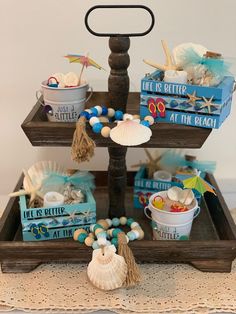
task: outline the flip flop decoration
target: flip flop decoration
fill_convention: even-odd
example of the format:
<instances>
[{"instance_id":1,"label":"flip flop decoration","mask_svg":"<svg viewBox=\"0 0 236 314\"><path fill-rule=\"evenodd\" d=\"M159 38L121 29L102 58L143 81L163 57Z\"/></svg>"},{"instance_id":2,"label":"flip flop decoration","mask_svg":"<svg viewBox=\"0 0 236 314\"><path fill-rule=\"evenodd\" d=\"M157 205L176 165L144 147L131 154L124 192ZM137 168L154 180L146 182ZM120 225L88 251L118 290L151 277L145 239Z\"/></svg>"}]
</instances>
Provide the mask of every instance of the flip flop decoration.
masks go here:
<instances>
[{"instance_id":1,"label":"flip flop decoration","mask_svg":"<svg viewBox=\"0 0 236 314\"><path fill-rule=\"evenodd\" d=\"M166 114L165 101L163 98L157 98L156 101L156 107L159 113L160 113L160 117L163 118L165 118Z\"/></svg>"},{"instance_id":2,"label":"flip flop decoration","mask_svg":"<svg viewBox=\"0 0 236 314\"><path fill-rule=\"evenodd\" d=\"M149 98L148 101L148 107L149 111L154 119L157 118L158 114L157 116L156 104L155 106L155 100L153 98Z\"/></svg>"},{"instance_id":3,"label":"flip flop decoration","mask_svg":"<svg viewBox=\"0 0 236 314\"><path fill-rule=\"evenodd\" d=\"M139 203L143 205L143 207L147 206L149 201L149 199L152 194L153 193L148 192L148 193L139 192L137 193L138 195Z\"/></svg>"},{"instance_id":4,"label":"flip flop decoration","mask_svg":"<svg viewBox=\"0 0 236 314\"><path fill-rule=\"evenodd\" d=\"M30 229L36 239L41 239L42 235L43 236L47 238L49 237L48 227L47 229L46 224L42 223L36 224L35 223L30 226Z\"/></svg>"},{"instance_id":5,"label":"flip flop decoration","mask_svg":"<svg viewBox=\"0 0 236 314\"><path fill-rule=\"evenodd\" d=\"M166 114L165 100L162 98L156 98L156 100L153 98L149 98L147 102L148 103L148 107L149 111L154 119L158 117L158 113L160 117L161 118L165 118Z\"/></svg>"}]
</instances>

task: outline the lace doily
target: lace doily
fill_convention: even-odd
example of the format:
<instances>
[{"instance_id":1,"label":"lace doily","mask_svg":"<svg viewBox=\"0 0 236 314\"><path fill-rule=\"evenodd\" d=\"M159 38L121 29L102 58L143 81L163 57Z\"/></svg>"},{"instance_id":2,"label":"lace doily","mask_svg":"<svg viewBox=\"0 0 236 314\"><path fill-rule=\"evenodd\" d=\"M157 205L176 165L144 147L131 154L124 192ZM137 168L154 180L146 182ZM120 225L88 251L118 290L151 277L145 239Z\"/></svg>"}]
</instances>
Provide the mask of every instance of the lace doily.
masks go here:
<instances>
[{"instance_id":1,"label":"lace doily","mask_svg":"<svg viewBox=\"0 0 236 314\"><path fill-rule=\"evenodd\" d=\"M44 311L62 313L88 313L97 310L110 310L119 313L197 313L236 312L236 261L234 261L231 273L207 273L201 272L186 264L150 264L140 265L143 277L141 284L135 288L123 289L107 292L101 291L91 286L87 279L86 271L87 265L75 264L43 264L30 273L24 274L4 274L0 273L0 311L12 310L15 309L33 312L37 312Z\"/></svg>"}]
</instances>

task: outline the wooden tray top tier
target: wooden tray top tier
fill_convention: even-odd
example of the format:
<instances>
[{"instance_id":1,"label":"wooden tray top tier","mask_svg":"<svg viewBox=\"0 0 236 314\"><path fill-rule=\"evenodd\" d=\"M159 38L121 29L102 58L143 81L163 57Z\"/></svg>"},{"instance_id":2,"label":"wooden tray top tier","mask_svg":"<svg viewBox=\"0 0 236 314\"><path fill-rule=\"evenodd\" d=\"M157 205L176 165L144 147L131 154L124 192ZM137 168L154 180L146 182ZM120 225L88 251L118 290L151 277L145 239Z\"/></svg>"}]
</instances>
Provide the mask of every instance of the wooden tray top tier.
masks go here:
<instances>
[{"instance_id":1,"label":"wooden tray top tier","mask_svg":"<svg viewBox=\"0 0 236 314\"><path fill-rule=\"evenodd\" d=\"M75 123L69 123L49 122L43 109L43 108L38 101L22 124L22 128L33 146L71 146L73 135L75 128ZM153 134L150 141L138 147L148 147L181 148L200 148L204 143L212 130L208 129L163 123L158 123L151 127ZM86 107L88 108L97 105L103 105L110 106L109 100L109 96L107 92L94 92ZM133 92L129 93L126 112L133 114L139 114L140 93ZM94 139L97 147L107 147L111 146L120 147L109 139L103 138L100 134L96 134L92 131L89 125L86 130L90 137Z\"/></svg>"},{"instance_id":2,"label":"wooden tray top tier","mask_svg":"<svg viewBox=\"0 0 236 314\"><path fill-rule=\"evenodd\" d=\"M226 205L213 177L208 175L208 179L217 189L217 197L210 193L206 193L201 205L201 210L200 215L194 220L190 241L156 241L152 240L152 232L149 220L144 215L142 209L133 209L133 187L134 173L127 173L127 190L125 201L127 216L130 216L140 223L145 232L145 236L144 240L138 241L134 241L129 244L138 262L152 263L163 262L185 262L190 263L194 266L203 271L230 272L232 262L236 256L236 228ZM92 249L72 240L53 240L37 242L23 242L22 239L18 198L15 198L10 200L6 209L0 222L0 258L3 272L27 272L37 267L40 263L61 261L66 262L89 262L91 259ZM98 218L106 218L107 214L108 201L106 189L107 183L107 172L95 172L97 189L94 194L97 205L97 214ZM16 187L17 191L22 185L22 176Z\"/></svg>"}]
</instances>

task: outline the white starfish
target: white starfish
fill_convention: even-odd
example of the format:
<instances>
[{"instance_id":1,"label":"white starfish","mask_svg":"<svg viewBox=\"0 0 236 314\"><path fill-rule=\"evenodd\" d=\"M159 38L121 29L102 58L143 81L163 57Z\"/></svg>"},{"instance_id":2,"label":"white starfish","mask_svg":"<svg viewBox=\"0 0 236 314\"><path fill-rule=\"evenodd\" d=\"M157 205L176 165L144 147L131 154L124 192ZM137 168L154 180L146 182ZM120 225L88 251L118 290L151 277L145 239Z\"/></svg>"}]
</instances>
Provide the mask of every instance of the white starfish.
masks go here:
<instances>
[{"instance_id":1,"label":"white starfish","mask_svg":"<svg viewBox=\"0 0 236 314\"><path fill-rule=\"evenodd\" d=\"M189 99L188 103L193 106L195 106L197 100L200 100L201 98L196 96L196 91L194 91L193 94L188 94L186 95L190 98Z\"/></svg>"},{"instance_id":2,"label":"white starfish","mask_svg":"<svg viewBox=\"0 0 236 314\"><path fill-rule=\"evenodd\" d=\"M14 192L9 194L10 197L13 197L25 195L30 195L29 207L31 207L33 204L37 196L38 197L43 198L40 192L39 191L41 188L42 184L41 184L34 186L34 185L27 171L23 169L23 173L24 173L27 184L27 188L19 190L20 191Z\"/></svg>"},{"instance_id":3,"label":"white starfish","mask_svg":"<svg viewBox=\"0 0 236 314\"><path fill-rule=\"evenodd\" d=\"M201 109L206 107L208 108L208 112L211 113L211 109L212 105L214 108L216 105L212 103L212 101L214 97L213 95L208 101L205 97L202 97L205 103L199 108Z\"/></svg>"},{"instance_id":4,"label":"white starfish","mask_svg":"<svg viewBox=\"0 0 236 314\"><path fill-rule=\"evenodd\" d=\"M75 211L70 214L69 215L68 219L71 219L73 221L76 217L76 211Z\"/></svg>"},{"instance_id":5,"label":"white starfish","mask_svg":"<svg viewBox=\"0 0 236 314\"><path fill-rule=\"evenodd\" d=\"M170 70L176 70L178 69L177 65L173 62L173 59L170 51L167 44L163 39L162 41L161 41L164 52L166 59L166 64L160 64L154 63L151 61L147 60L143 60L145 63L157 69L159 69L163 71Z\"/></svg>"}]
</instances>

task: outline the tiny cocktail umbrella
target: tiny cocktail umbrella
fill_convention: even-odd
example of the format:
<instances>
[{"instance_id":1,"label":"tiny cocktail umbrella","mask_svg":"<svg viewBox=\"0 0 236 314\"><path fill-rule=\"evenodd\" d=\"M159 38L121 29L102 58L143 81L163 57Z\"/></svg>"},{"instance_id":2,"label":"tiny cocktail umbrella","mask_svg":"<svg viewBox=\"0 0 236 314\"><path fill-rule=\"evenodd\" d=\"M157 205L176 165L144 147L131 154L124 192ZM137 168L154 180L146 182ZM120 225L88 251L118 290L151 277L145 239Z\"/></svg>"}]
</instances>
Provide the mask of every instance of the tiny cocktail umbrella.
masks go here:
<instances>
[{"instance_id":1,"label":"tiny cocktail umbrella","mask_svg":"<svg viewBox=\"0 0 236 314\"><path fill-rule=\"evenodd\" d=\"M185 188L193 189L197 190L202 196L206 191L210 192L214 194L216 194L211 185L208 183L203 179L200 176L201 171L199 171L197 175L183 180L183 184Z\"/></svg>"},{"instance_id":2,"label":"tiny cocktail umbrella","mask_svg":"<svg viewBox=\"0 0 236 314\"><path fill-rule=\"evenodd\" d=\"M88 57L88 53L87 55L81 54L69 54L64 57L68 58L70 63L78 63L82 64L82 68L79 77L79 86L80 84L82 75L84 68L85 67L92 66L100 70L102 69L104 70L100 65L95 62L92 58Z\"/></svg>"}]
</instances>

